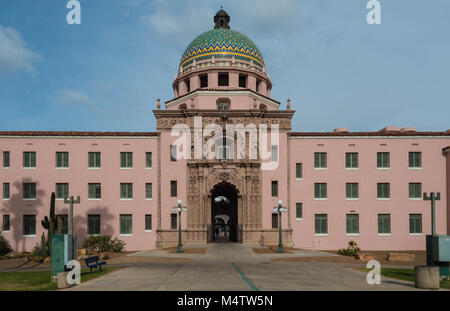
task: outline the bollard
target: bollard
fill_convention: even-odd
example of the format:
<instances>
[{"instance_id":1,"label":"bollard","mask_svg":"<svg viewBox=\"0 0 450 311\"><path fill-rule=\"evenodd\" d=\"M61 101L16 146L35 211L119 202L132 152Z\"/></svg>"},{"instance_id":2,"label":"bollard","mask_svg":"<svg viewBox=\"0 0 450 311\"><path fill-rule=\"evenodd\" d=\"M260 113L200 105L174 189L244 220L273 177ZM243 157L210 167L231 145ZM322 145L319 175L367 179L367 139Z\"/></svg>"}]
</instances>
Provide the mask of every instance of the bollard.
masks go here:
<instances>
[{"instance_id":1,"label":"bollard","mask_svg":"<svg viewBox=\"0 0 450 311\"><path fill-rule=\"evenodd\" d=\"M60 289L69 287L69 284L67 282L67 272L59 272L61 273L57 273L56 277L57 281L57 288Z\"/></svg>"},{"instance_id":2,"label":"bollard","mask_svg":"<svg viewBox=\"0 0 450 311\"><path fill-rule=\"evenodd\" d=\"M416 266L415 269L415 286L416 288L427 289L438 289L440 288L440 284L439 267L435 266Z\"/></svg>"}]
</instances>

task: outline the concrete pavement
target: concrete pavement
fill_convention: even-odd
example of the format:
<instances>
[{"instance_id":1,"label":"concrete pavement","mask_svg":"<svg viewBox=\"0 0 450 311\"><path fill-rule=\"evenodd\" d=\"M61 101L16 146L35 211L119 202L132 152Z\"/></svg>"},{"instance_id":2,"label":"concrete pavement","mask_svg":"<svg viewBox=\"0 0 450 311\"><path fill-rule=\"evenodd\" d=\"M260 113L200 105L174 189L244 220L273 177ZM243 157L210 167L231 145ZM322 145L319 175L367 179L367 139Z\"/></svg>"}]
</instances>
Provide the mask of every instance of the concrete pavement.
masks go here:
<instances>
[{"instance_id":1,"label":"concrete pavement","mask_svg":"<svg viewBox=\"0 0 450 311\"><path fill-rule=\"evenodd\" d=\"M108 291L123 290L148 290L153 291L164 290L191 291L202 290L206 291L253 290L349 290L415 290L412 283L382 277L382 285L368 285L366 281L366 273L350 269L344 264L313 262L293 262L275 263L270 261L271 254L260 255L254 254L251 248L240 244L232 243L222 243L218 244L208 244L208 253L190 255L171 254L176 257L187 256L195 261L182 263L168 262L143 263L138 266L131 266L90 281L69 290L104 290ZM295 251L303 254L299 255L316 257L321 256L334 256L328 253L313 251ZM162 256L161 251L147 251L139 254L150 256ZM274 255L278 256L291 256L292 254Z\"/></svg>"}]
</instances>

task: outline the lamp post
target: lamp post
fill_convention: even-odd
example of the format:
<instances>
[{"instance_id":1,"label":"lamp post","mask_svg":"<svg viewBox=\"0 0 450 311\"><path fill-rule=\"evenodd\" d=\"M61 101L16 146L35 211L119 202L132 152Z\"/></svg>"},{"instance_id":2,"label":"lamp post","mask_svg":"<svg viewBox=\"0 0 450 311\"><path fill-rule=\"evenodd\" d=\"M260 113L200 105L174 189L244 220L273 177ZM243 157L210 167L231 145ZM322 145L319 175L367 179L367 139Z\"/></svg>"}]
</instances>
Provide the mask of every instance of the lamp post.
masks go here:
<instances>
[{"instance_id":1,"label":"lamp post","mask_svg":"<svg viewBox=\"0 0 450 311\"><path fill-rule=\"evenodd\" d=\"M287 211L287 207L283 207L282 204L283 204L282 200L278 200L278 206L274 207L273 210L274 213L278 213L278 217L279 237L279 241L277 253L282 253L284 252L282 240L282 212L286 212Z\"/></svg>"},{"instance_id":2,"label":"lamp post","mask_svg":"<svg viewBox=\"0 0 450 311\"><path fill-rule=\"evenodd\" d=\"M71 255L70 253L71 260L76 259L76 255L74 242L73 229L73 205L76 204L80 204L80 196L77 196L77 198L75 201L73 196L69 197L71 198L67 197L64 198L64 202L65 204L69 204L70 207L69 212L70 210L69 219L69 231L71 239L70 244L71 242Z\"/></svg>"},{"instance_id":3,"label":"lamp post","mask_svg":"<svg viewBox=\"0 0 450 311\"><path fill-rule=\"evenodd\" d=\"M177 206L172 209L173 212L178 212L178 225L179 229L178 248L176 252L179 253L184 253L183 244L182 246L181 227L181 213L182 211L186 212L187 211L187 207L183 206L185 207L182 206L182 202L181 200L177 200Z\"/></svg>"},{"instance_id":4,"label":"lamp post","mask_svg":"<svg viewBox=\"0 0 450 311\"><path fill-rule=\"evenodd\" d=\"M436 195L434 192L431 192L429 196L424 192L423 195L423 199L429 201L431 201L431 208L432 234L434 236L436 235L436 231L435 214L435 201L439 201L440 199L440 193L439 191Z\"/></svg>"}]
</instances>

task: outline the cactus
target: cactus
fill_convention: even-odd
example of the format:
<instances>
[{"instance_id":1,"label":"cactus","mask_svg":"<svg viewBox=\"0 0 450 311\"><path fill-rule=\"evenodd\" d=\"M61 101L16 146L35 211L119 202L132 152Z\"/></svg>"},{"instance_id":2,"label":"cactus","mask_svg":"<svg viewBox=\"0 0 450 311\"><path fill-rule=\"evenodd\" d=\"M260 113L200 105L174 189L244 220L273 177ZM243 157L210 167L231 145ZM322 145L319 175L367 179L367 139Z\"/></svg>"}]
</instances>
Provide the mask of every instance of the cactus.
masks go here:
<instances>
[{"instance_id":1,"label":"cactus","mask_svg":"<svg viewBox=\"0 0 450 311\"><path fill-rule=\"evenodd\" d=\"M49 217L45 216L41 223L44 228L48 230L47 239L47 251L49 257L51 254L51 238L54 233L56 225L55 206L55 194L56 193L52 192L50 206L50 213Z\"/></svg>"}]
</instances>

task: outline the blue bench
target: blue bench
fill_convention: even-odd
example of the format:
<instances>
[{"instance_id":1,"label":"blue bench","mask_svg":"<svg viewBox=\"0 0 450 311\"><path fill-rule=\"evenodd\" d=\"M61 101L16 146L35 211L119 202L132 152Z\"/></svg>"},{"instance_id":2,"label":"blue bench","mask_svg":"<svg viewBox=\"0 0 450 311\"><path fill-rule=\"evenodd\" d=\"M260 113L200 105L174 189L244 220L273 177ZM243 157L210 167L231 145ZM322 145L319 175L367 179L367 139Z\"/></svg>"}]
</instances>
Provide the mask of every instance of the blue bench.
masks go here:
<instances>
[{"instance_id":1,"label":"blue bench","mask_svg":"<svg viewBox=\"0 0 450 311\"><path fill-rule=\"evenodd\" d=\"M98 266L101 272L102 270L102 265L106 264L106 261L99 261L99 256L95 256L91 257L85 258L85 262L88 267L90 268L90 272L92 273L92 269L94 268L98 268Z\"/></svg>"}]
</instances>

